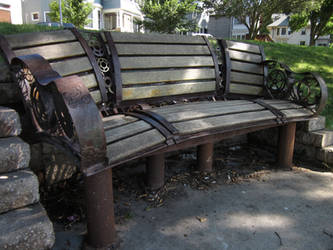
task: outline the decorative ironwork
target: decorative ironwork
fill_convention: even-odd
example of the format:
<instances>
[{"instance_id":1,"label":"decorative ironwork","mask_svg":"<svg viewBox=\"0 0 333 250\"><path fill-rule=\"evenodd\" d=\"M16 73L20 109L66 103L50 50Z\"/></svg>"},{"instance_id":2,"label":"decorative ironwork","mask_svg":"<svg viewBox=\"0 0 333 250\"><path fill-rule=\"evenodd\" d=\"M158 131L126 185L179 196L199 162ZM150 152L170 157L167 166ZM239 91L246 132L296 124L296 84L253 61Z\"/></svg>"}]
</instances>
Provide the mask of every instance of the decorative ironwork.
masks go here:
<instances>
[{"instance_id":1,"label":"decorative ironwork","mask_svg":"<svg viewBox=\"0 0 333 250\"><path fill-rule=\"evenodd\" d=\"M264 62L268 67L268 75L266 79L266 88L269 95L273 98L282 99L286 99L310 109L316 113L320 113L323 109L326 103L327 99L327 88L325 84L323 79L318 75L310 72L298 73L293 72L289 67L283 64L273 60L269 60Z\"/></svg>"}]
</instances>

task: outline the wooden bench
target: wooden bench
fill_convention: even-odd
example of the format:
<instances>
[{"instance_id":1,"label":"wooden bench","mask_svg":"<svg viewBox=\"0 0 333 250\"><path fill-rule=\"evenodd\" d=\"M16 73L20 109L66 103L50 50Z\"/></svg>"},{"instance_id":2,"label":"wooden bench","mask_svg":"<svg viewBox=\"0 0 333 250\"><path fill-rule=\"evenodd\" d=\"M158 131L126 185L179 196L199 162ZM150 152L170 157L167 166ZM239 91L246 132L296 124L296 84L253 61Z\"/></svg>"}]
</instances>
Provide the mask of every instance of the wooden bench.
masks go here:
<instances>
[{"instance_id":1,"label":"wooden bench","mask_svg":"<svg viewBox=\"0 0 333 250\"><path fill-rule=\"evenodd\" d=\"M280 136L278 166L291 168L292 161L296 122L306 120L320 112L324 108L327 97L326 85L320 76L310 73L296 74L285 65L272 61L265 61L263 49L257 45L231 41L219 40L220 56L216 56L215 51L206 38L171 35L151 35L117 32L89 33L71 30L1 36L0 45L22 94L22 100L31 123L35 126L31 138L52 143L70 152L77 160L85 174L88 230L88 244L94 248L111 246L116 240L114 224L112 185L112 168L137 158L147 157L147 173L148 185L155 190L164 184L164 153L198 145L198 169L208 172L212 170L213 143L229 137L280 125Z\"/></svg>"}]
</instances>

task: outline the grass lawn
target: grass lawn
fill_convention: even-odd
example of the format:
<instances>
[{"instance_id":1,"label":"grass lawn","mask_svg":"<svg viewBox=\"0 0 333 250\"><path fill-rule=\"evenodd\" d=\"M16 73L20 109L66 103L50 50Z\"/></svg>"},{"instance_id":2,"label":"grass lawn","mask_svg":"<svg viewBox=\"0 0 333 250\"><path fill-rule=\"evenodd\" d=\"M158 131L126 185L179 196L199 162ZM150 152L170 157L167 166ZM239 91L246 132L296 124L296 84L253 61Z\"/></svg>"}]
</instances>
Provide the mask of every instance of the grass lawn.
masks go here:
<instances>
[{"instance_id":1,"label":"grass lawn","mask_svg":"<svg viewBox=\"0 0 333 250\"><path fill-rule=\"evenodd\" d=\"M277 43L272 43L260 42L264 47L265 54L267 59L274 59L282 62L290 66L293 71L298 72L304 72L306 71L319 72L326 82L328 88L329 96L327 106L322 115L326 116L326 126L331 129L333 129L333 48L323 47L311 47L294 45Z\"/></svg>"}]
</instances>

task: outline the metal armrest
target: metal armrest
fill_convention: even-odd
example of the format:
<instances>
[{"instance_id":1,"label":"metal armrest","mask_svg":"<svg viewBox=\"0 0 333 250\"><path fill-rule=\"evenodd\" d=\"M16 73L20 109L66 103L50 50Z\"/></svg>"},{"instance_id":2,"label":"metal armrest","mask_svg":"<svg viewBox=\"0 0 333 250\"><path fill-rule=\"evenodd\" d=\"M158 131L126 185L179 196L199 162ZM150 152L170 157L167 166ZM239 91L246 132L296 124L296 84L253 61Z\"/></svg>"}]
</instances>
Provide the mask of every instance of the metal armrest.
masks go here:
<instances>
[{"instance_id":1,"label":"metal armrest","mask_svg":"<svg viewBox=\"0 0 333 250\"><path fill-rule=\"evenodd\" d=\"M87 175L91 175L96 173L105 169L106 163L106 142L102 119L99 111L87 88L83 83L78 76L61 77L57 72L53 71L48 62L39 55L35 54L26 56L17 57L12 60L11 66L15 74L15 77L22 94L23 101L26 111L30 114L33 124L37 131L37 135L49 142L71 151L71 153L79 159L82 171Z\"/></svg>"},{"instance_id":2,"label":"metal armrest","mask_svg":"<svg viewBox=\"0 0 333 250\"><path fill-rule=\"evenodd\" d=\"M294 102L312 110L316 114L322 112L325 107L327 100L328 96L328 92L326 84L322 77L318 75L320 74L309 72L297 73L292 71L288 66L284 64L274 60L267 60L262 62L262 63L268 67L268 74L265 83L266 89L269 95L273 98L283 99L290 100Z\"/></svg>"}]
</instances>

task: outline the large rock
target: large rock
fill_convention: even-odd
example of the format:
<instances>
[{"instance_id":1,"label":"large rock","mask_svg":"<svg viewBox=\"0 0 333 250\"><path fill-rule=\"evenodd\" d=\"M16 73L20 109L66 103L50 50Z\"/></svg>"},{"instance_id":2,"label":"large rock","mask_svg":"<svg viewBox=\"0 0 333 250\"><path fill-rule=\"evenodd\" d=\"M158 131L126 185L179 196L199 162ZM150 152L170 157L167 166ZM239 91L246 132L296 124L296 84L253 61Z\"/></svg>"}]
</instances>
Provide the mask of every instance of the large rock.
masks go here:
<instances>
[{"instance_id":1,"label":"large rock","mask_svg":"<svg viewBox=\"0 0 333 250\"><path fill-rule=\"evenodd\" d=\"M35 203L39 201L39 185L38 180L34 173L30 171L26 170L18 171L6 174L1 174L0 177L0 213L6 212L11 210L29 205Z\"/></svg>"},{"instance_id":2,"label":"large rock","mask_svg":"<svg viewBox=\"0 0 333 250\"><path fill-rule=\"evenodd\" d=\"M325 128L325 124L326 120L324 116L318 116L316 117L310 119L310 120L302 122L297 123L297 128L298 130L302 130L308 132L313 131L320 130Z\"/></svg>"},{"instance_id":3,"label":"large rock","mask_svg":"<svg viewBox=\"0 0 333 250\"><path fill-rule=\"evenodd\" d=\"M17 103L21 101L18 87L13 83L12 82L4 83L0 82L0 105L4 105L12 103Z\"/></svg>"},{"instance_id":4,"label":"large rock","mask_svg":"<svg viewBox=\"0 0 333 250\"><path fill-rule=\"evenodd\" d=\"M314 147L318 147L320 148L328 146L333 144L333 131L325 129L321 129L323 130L313 131L311 132L297 131L296 136L296 141L303 144L308 145L313 145Z\"/></svg>"},{"instance_id":5,"label":"large rock","mask_svg":"<svg viewBox=\"0 0 333 250\"><path fill-rule=\"evenodd\" d=\"M30 149L29 145L19 138L17 137L9 137L7 138L0 138L0 174L3 173L14 171L19 169L26 168L29 166L30 156Z\"/></svg>"},{"instance_id":6,"label":"large rock","mask_svg":"<svg viewBox=\"0 0 333 250\"><path fill-rule=\"evenodd\" d=\"M316 159L317 158L319 160L324 162L328 164L333 164L333 146L329 146L322 148L317 151Z\"/></svg>"},{"instance_id":7,"label":"large rock","mask_svg":"<svg viewBox=\"0 0 333 250\"><path fill-rule=\"evenodd\" d=\"M49 249L53 246L55 239L52 223L50 221L45 211L41 205L38 202L37 204L23 208L14 210L0 215L0 249L5 249L12 250L16 249L23 250L32 250Z\"/></svg>"},{"instance_id":8,"label":"large rock","mask_svg":"<svg viewBox=\"0 0 333 250\"><path fill-rule=\"evenodd\" d=\"M15 136L19 135L21 132L21 126L20 119L18 113L14 110L10 108L0 106L0 137L4 137Z\"/></svg>"}]
</instances>

